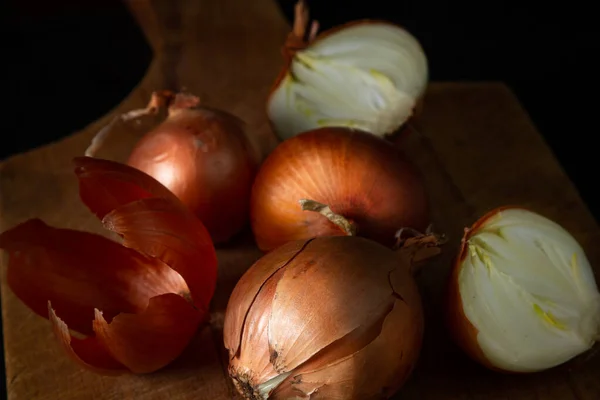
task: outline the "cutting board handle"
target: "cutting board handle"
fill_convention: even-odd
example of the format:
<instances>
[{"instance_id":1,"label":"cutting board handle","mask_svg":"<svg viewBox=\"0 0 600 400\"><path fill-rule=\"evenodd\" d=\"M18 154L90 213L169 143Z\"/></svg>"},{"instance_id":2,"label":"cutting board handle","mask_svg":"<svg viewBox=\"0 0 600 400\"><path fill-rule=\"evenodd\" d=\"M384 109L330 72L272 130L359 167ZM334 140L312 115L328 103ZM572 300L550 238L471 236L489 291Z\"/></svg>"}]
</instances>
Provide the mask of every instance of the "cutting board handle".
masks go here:
<instances>
[{"instance_id":1,"label":"cutting board handle","mask_svg":"<svg viewBox=\"0 0 600 400\"><path fill-rule=\"evenodd\" d=\"M123 0L136 20L142 30L155 53L160 52L167 43L180 39L178 35L180 24L176 22L181 20L180 16L176 13L179 11L179 7L161 7L160 1L152 0Z\"/></svg>"}]
</instances>

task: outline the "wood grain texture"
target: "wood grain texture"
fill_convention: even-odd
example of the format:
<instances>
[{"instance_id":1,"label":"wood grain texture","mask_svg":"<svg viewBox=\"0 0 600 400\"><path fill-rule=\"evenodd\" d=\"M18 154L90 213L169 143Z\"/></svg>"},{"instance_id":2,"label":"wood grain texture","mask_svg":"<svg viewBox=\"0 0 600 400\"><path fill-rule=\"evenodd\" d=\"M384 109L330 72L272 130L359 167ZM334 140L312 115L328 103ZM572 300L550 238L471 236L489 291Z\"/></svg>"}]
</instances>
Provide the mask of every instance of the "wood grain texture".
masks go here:
<instances>
[{"instance_id":1,"label":"wood grain texture","mask_svg":"<svg viewBox=\"0 0 600 400\"><path fill-rule=\"evenodd\" d=\"M598 357L543 373L526 376L497 375L472 363L450 342L441 321L442 289L463 229L490 208L507 203L524 204L564 225L581 243L600 276L599 227L512 93L502 84L433 83L428 91L417 134L411 134L399 143L422 170L430 193L437 230L447 233L450 239L442 256L426 267L419 279L427 312L426 335L422 357L412 378L396 397L406 399L600 399L600 361ZM152 90L185 88L200 95L207 104L230 111L245 120L257 146L266 154L276 143L263 113L267 92L281 65L280 49L289 28L272 0L198 0L177 2L133 0L128 3L144 29L157 55L145 78L111 114L62 141L9 159L0 166L0 230L36 216L53 225L103 233L101 226L79 201L75 177L70 163L73 156L82 155L93 134L116 113L145 106ZM223 313L229 294L240 275L261 255L247 232L233 243L218 250L220 265L219 286L213 302L212 324L202 329L183 356L167 369L145 376L102 377L80 369L64 356L53 338L47 321L34 315L15 298L2 280L2 304L9 399L30 400L53 399L227 399L236 398L226 374L221 334ZM139 124L119 124L100 156L123 161L135 141L157 120L148 117Z\"/></svg>"}]
</instances>

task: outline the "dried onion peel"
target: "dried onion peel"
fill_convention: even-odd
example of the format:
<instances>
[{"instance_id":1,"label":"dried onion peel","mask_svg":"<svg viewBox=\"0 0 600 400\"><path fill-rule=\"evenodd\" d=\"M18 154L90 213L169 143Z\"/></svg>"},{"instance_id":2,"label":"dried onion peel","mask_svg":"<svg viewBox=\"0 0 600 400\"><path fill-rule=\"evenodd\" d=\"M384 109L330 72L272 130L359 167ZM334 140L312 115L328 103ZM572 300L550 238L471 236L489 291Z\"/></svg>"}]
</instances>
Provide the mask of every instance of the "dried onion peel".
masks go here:
<instances>
[{"instance_id":1,"label":"dried onion peel","mask_svg":"<svg viewBox=\"0 0 600 400\"><path fill-rule=\"evenodd\" d=\"M208 308L216 286L217 263L215 250L207 230L173 194L151 177L131 167L114 162L85 157L75 159L81 199L103 222L104 226L122 237L123 245L93 233L51 227L38 219L28 220L0 235L0 247L8 253L7 283L15 295L38 315L49 319L58 341L70 357L84 367L103 374L116 374L125 372L146 373L160 369L175 359L184 349L208 314ZM69 329L81 335L72 336Z\"/></svg>"},{"instance_id":2,"label":"dried onion peel","mask_svg":"<svg viewBox=\"0 0 600 400\"><path fill-rule=\"evenodd\" d=\"M438 240L433 236L424 236L408 239L400 250L395 252L371 240L350 236L332 236L289 242L262 257L240 279L231 296L226 311L224 331L224 343L229 352L229 372L239 392L248 400L293 398L362 400L391 396L408 379L420 352L423 329L423 316L420 296L411 271L412 264L439 253Z\"/></svg>"},{"instance_id":3,"label":"dried onion peel","mask_svg":"<svg viewBox=\"0 0 600 400\"><path fill-rule=\"evenodd\" d=\"M572 236L558 224L534 212L518 207L501 207L490 212L465 231L459 256L456 260L449 284L448 324L457 342L473 359L494 370L523 373L540 371L562 364L587 351L600 339L600 294L589 262L582 248Z\"/></svg>"},{"instance_id":4,"label":"dried onion peel","mask_svg":"<svg viewBox=\"0 0 600 400\"><path fill-rule=\"evenodd\" d=\"M294 25L283 50L285 60L284 67L277 78L267 103L268 116L277 135L284 140L305 131L330 126L340 126L362 130L378 136L390 135L396 132L413 116L421 101L428 82L428 62L423 50L417 39L404 29L389 22L372 20L355 21L317 35L318 24L314 23L307 33L309 18L305 2L301 0L296 5Z\"/></svg>"}]
</instances>

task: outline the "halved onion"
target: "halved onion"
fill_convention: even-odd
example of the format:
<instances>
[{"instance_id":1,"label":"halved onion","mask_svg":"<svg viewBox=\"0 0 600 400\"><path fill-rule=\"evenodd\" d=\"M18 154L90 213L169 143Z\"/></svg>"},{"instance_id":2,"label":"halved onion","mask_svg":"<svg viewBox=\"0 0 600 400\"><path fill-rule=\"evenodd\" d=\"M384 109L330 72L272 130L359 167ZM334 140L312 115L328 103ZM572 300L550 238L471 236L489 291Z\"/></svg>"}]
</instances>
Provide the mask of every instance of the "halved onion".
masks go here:
<instances>
[{"instance_id":1,"label":"halved onion","mask_svg":"<svg viewBox=\"0 0 600 400\"><path fill-rule=\"evenodd\" d=\"M338 126L358 129L380 136L393 134L411 118L426 88L428 81L428 63L424 51L416 38L403 28L385 21L368 20L354 21L316 36L317 24L313 25L309 40L305 40L308 21L308 11L302 0L297 3L294 28L287 40L284 50L286 60L282 71L277 79L267 104L268 115L278 136L284 140L303 132L321 127Z\"/></svg>"},{"instance_id":2,"label":"halved onion","mask_svg":"<svg viewBox=\"0 0 600 400\"><path fill-rule=\"evenodd\" d=\"M449 325L459 345L475 360L492 369L519 373L540 371L562 364L589 350L600 337L600 294L589 262L581 246L568 232L556 223L534 212L519 207L503 207L491 211L466 230L450 281L448 309Z\"/></svg>"}]
</instances>

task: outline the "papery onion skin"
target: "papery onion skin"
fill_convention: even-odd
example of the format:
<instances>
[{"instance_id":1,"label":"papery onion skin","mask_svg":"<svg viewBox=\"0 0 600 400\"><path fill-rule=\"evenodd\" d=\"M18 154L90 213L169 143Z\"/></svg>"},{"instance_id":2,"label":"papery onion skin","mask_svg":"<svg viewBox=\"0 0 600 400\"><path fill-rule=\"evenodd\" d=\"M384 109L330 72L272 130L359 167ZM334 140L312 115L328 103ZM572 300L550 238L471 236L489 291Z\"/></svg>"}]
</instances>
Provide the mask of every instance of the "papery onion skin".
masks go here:
<instances>
[{"instance_id":1,"label":"papery onion skin","mask_svg":"<svg viewBox=\"0 0 600 400\"><path fill-rule=\"evenodd\" d=\"M139 140L129 156L127 163L155 178L170 190L197 215L207 228L214 242L219 243L227 242L247 225L249 197L252 184L257 168L258 155L246 135L244 123L236 117L223 111L200 106L198 99L190 95L178 94L170 106L168 118Z\"/></svg>"},{"instance_id":2,"label":"papery onion skin","mask_svg":"<svg viewBox=\"0 0 600 400\"><path fill-rule=\"evenodd\" d=\"M471 228L465 230L465 234L449 280L446 317L449 329L456 343L471 359L492 370L505 373L531 373L551 368L566 362L591 348L600 336L600 298L593 274L583 250L571 235L556 223L523 207L517 206L503 206L490 211L473 224ZM540 336L540 330L523 331L523 335L513 340L512 352L520 346L527 350L520 353L520 359L512 358L508 351L500 357L497 350L492 351L489 344L485 347L481 341L488 332L481 332L482 326L468 317L475 311L465 309L466 296L462 293L467 289L461 278L467 258L476 256L469 247L470 242L477 237L486 238L489 243L490 233L505 241L514 240L507 235L514 235L518 227L521 237L516 239L525 251L532 251L532 246L537 246L539 251L543 251L543 241L551 235L562 238L563 242L554 241L549 246L562 251L561 246L572 249L580 266L575 267L588 278L579 282L581 291L575 292L581 301L580 306L591 307L582 311L578 309L570 309L577 314L575 323L562 322L553 315L553 307L574 307L560 298L554 298L546 303L540 295L526 290L524 299L531 295L534 300L531 320L543 322L548 329L553 329L560 335L569 332L580 340L579 344L557 342L549 348L541 350L537 353L528 352L532 347L527 337L540 341L549 339ZM488 249L480 243L475 244L486 254L490 254L494 257L511 257L515 265L523 260L519 252L509 253L496 242L496 246L488 244ZM523 325L515 312L513 323L497 326L498 331L507 335L521 329ZM542 273L536 273L532 279L538 282L539 288L548 288L553 282ZM560 260L558 251L552 259L545 252L546 263L525 263L523 267L538 267L542 264L550 269L552 260ZM568 346L575 347L570 353L553 356L552 361L543 361L543 357L547 357ZM527 275L510 277L524 290L527 285L523 280ZM497 263L498 258L488 261L490 268L501 268ZM531 243L527 240L536 229L538 236ZM487 298L494 302L499 297L494 293L490 293ZM571 278L568 274L574 271L571 265L561 273L567 273L566 277ZM566 299L569 294L565 289L558 294ZM522 310L528 310L525 300L520 300ZM512 218L510 224L501 225L503 219ZM473 302L485 301L476 297L471 298ZM506 343L495 342L497 346L506 346ZM581 335L587 336L584 340ZM588 344L581 343L587 340Z\"/></svg>"},{"instance_id":3,"label":"papery onion skin","mask_svg":"<svg viewBox=\"0 0 600 400\"><path fill-rule=\"evenodd\" d=\"M419 41L403 28L388 21L369 19L352 21L317 34L318 23L314 21L307 41L308 21L308 10L304 1L300 0L296 6L294 26L283 48L284 64L272 87L267 103L267 110L273 129L282 141L308 130L331 126L343 126L363 130L382 137L388 137L404 129L407 123L419 113L422 107L424 94L428 81L428 61ZM328 76L320 84L308 83L316 78L316 71ZM335 73L326 73L325 69L330 67L337 69ZM328 84L337 85L338 89L326 88ZM310 73L301 72L305 66ZM348 36L342 46L344 35ZM356 86L354 92L348 89ZM313 61L319 65L310 65Z\"/></svg>"},{"instance_id":4,"label":"papery onion skin","mask_svg":"<svg viewBox=\"0 0 600 400\"><path fill-rule=\"evenodd\" d=\"M206 228L170 191L146 174L124 164L87 157L74 159L82 202L103 222L105 227L122 237L123 245L100 235L70 229L52 228L39 219L30 219L0 234L0 248L7 252L7 284L15 295L36 314L49 319L54 334L67 355L84 368L103 374L149 373L164 367L178 357L195 334L200 324L209 317L208 308L216 285L217 271L216 253ZM71 330L86 337L72 337Z\"/></svg>"},{"instance_id":5,"label":"papery onion skin","mask_svg":"<svg viewBox=\"0 0 600 400\"><path fill-rule=\"evenodd\" d=\"M388 398L400 388L411 374L420 353L424 325L420 294L410 271L413 252L397 253L371 240L349 236L332 236L289 242L262 257L242 277L231 295L225 315L224 342L229 352L229 372L237 388L244 397L252 400L300 398L323 399L347 399Z\"/></svg>"},{"instance_id":6,"label":"papery onion skin","mask_svg":"<svg viewBox=\"0 0 600 400\"><path fill-rule=\"evenodd\" d=\"M405 157L401 152L390 143L367 133L340 128L324 128L303 133L280 144L265 160L255 180L251 197L251 225L257 244L261 250L268 251L288 241L305 239L317 236L347 234L320 213L302 210L299 201L304 198L328 205L331 210L356 224L359 236L367 237L388 246L392 246L396 230L405 227L423 232L430 223L428 198L420 173Z\"/></svg>"}]
</instances>

